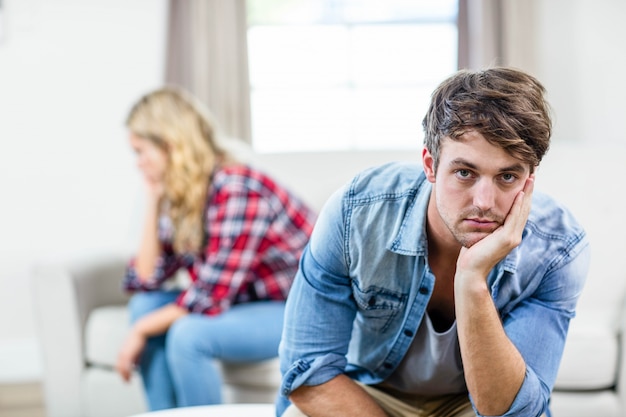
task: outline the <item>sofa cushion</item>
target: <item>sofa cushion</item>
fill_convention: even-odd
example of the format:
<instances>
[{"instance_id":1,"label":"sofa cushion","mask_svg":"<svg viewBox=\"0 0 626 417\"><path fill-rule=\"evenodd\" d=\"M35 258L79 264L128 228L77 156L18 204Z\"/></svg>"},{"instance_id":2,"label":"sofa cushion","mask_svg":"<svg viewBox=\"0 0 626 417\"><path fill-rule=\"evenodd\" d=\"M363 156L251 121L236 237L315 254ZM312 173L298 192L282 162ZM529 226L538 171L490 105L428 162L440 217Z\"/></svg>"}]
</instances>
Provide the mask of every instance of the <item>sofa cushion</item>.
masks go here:
<instances>
[{"instance_id":1,"label":"sofa cushion","mask_svg":"<svg viewBox=\"0 0 626 417\"><path fill-rule=\"evenodd\" d=\"M579 391L585 391L605 389L614 386L619 362L619 335L611 325L612 321L607 313L600 310L590 311L586 310L581 312L571 323L556 383L555 390Z\"/></svg>"},{"instance_id":2,"label":"sofa cushion","mask_svg":"<svg viewBox=\"0 0 626 417\"><path fill-rule=\"evenodd\" d=\"M114 368L118 353L126 337L129 330L129 316L125 306L117 305L98 307L91 311L87 319L85 331L85 359L88 364L103 367Z\"/></svg>"},{"instance_id":3,"label":"sofa cushion","mask_svg":"<svg viewBox=\"0 0 626 417\"><path fill-rule=\"evenodd\" d=\"M232 385L236 385L240 387L271 387L277 390L281 383L280 365L278 357L270 360L243 364L222 362L221 365L224 377L224 383Z\"/></svg>"}]
</instances>

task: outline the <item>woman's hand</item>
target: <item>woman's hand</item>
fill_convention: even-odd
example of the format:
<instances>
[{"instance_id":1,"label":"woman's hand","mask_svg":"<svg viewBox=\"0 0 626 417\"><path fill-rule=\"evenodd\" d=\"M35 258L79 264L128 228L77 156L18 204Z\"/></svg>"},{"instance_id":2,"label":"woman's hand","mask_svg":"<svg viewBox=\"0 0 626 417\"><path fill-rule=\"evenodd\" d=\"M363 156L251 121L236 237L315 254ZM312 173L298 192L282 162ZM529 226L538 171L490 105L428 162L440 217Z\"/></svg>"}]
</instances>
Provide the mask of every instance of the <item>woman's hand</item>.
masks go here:
<instances>
[{"instance_id":1,"label":"woman's hand","mask_svg":"<svg viewBox=\"0 0 626 417\"><path fill-rule=\"evenodd\" d=\"M115 368L125 382L130 381L134 367L137 364L141 354L145 348L147 337L143 335L135 329L133 328L123 344L118 355L117 362Z\"/></svg>"},{"instance_id":2,"label":"woman's hand","mask_svg":"<svg viewBox=\"0 0 626 417\"><path fill-rule=\"evenodd\" d=\"M149 200L157 205L161 200L164 195L165 191L165 186L163 178L157 179L144 176L144 181L146 188L147 193Z\"/></svg>"},{"instance_id":3,"label":"woman's hand","mask_svg":"<svg viewBox=\"0 0 626 417\"><path fill-rule=\"evenodd\" d=\"M176 320L189 314L188 310L173 303L164 306L144 316L134 324L119 353L115 369L125 381L129 381L131 377L133 369L138 362L141 354L145 347L148 338L166 333L170 327Z\"/></svg>"}]
</instances>

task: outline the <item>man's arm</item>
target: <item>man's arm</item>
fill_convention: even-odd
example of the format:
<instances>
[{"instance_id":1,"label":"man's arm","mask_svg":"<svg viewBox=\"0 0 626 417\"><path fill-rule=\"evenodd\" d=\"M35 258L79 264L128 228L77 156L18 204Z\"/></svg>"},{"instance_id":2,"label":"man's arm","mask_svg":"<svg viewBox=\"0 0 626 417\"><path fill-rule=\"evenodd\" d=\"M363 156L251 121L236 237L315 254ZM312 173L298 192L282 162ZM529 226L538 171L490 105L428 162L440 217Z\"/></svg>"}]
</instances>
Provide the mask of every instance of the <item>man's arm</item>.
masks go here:
<instances>
[{"instance_id":1,"label":"man's arm","mask_svg":"<svg viewBox=\"0 0 626 417\"><path fill-rule=\"evenodd\" d=\"M510 408L524 380L526 365L520 353L506 335L488 289L474 283L479 277L460 276L457 272L457 280L467 281L464 285L456 285L456 310L458 333L467 387L478 411L484 415L502 415Z\"/></svg>"},{"instance_id":2,"label":"man's arm","mask_svg":"<svg viewBox=\"0 0 626 417\"><path fill-rule=\"evenodd\" d=\"M528 178L523 191L518 194L502 227L469 248L462 248L457 263L457 269L455 277L455 306L459 339L467 386L477 409L482 415L500 415L505 413L511 406L524 380L526 369L526 365L520 353L510 340L506 334L488 288L486 278L490 270L513 249L521 242L522 233L530 211L534 178Z\"/></svg>"},{"instance_id":3,"label":"man's arm","mask_svg":"<svg viewBox=\"0 0 626 417\"><path fill-rule=\"evenodd\" d=\"M290 399L303 413L310 417L328 417L332 416L353 417L387 417L387 415L373 399L370 395L351 379L345 375L341 374L325 383L315 386L302 386L297 389L291 394Z\"/></svg>"},{"instance_id":4,"label":"man's arm","mask_svg":"<svg viewBox=\"0 0 626 417\"><path fill-rule=\"evenodd\" d=\"M278 412L283 413L282 407L287 405L287 398L308 415L317 417L354 416L359 415L384 416L371 399L361 387L344 374L357 306L354 301L351 282L344 252L344 245L343 190L330 197L317 219L313 233L300 259L300 266L287 299L282 337L279 352L283 377L280 393L288 397L278 402Z\"/></svg>"}]
</instances>

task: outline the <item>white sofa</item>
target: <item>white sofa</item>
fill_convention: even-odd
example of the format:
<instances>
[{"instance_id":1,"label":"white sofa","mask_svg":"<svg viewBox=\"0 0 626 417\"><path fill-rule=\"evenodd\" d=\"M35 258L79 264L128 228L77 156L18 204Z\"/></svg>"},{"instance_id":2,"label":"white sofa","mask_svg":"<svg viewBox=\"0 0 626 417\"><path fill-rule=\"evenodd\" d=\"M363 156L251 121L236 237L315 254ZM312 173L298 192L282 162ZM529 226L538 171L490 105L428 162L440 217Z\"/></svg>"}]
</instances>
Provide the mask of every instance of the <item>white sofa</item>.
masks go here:
<instances>
[{"instance_id":1,"label":"white sofa","mask_svg":"<svg viewBox=\"0 0 626 417\"><path fill-rule=\"evenodd\" d=\"M578 316L573 320L552 401L552 409L554 417L623 417L626 413L626 352L623 334L626 322L624 299L626 284L626 218L623 214L625 203L622 167L626 158L626 147L597 148L554 144L538 171L536 189L549 192L568 205L587 229L592 243L592 263L585 291L580 301ZM144 411L145 407L138 376L131 385L124 384L112 369L118 348L127 329L126 297L120 290L120 281L129 254L104 254L100 257L37 265L34 269L32 284L44 367L44 395L48 417L121 417ZM328 196L358 171L366 167L393 160L420 160L420 151L369 151L249 155L251 162L271 173L318 210ZM277 360L242 367L223 365L226 383L225 396L229 402L272 402L279 383Z\"/></svg>"}]
</instances>

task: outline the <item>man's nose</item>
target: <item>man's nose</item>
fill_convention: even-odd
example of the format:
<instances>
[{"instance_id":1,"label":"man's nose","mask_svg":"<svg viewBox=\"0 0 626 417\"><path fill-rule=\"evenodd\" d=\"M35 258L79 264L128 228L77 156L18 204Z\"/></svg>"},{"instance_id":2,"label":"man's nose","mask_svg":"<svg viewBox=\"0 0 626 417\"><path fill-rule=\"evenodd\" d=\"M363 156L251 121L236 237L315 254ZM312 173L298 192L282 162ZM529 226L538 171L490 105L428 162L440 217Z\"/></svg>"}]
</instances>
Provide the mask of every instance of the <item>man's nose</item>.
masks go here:
<instances>
[{"instance_id":1,"label":"man's nose","mask_svg":"<svg viewBox=\"0 0 626 417\"><path fill-rule=\"evenodd\" d=\"M496 192L495 188L495 184L491 181L485 178L478 181L475 185L474 190L473 200L474 206L483 210L488 210L493 208L495 203L495 196Z\"/></svg>"}]
</instances>

